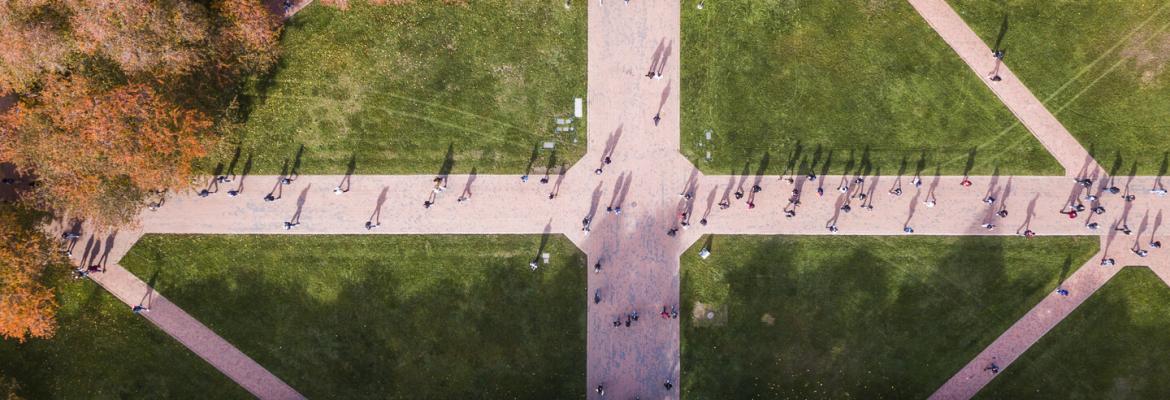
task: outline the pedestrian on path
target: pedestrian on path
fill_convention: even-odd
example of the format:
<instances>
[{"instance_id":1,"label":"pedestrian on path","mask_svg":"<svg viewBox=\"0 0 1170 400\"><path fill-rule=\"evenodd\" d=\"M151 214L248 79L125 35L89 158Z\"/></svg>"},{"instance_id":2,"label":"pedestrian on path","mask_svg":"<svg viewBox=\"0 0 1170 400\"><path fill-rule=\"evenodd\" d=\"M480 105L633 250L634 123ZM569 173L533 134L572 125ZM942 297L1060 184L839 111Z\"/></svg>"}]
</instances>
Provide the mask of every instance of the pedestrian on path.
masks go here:
<instances>
[{"instance_id":1,"label":"pedestrian on path","mask_svg":"<svg viewBox=\"0 0 1170 400\"><path fill-rule=\"evenodd\" d=\"M657 126L658 126L661 119L660 114L661 113L656 113L656 114L653 118L654 125Z\"/></svg>"},{"instance_id":2,"label":"pedestrian on path","mask_svg":"<svg viewBox=\"0 0 1170 400\"><path fill-rule=\"evenodd\" d=\"M960 184L964 187L968 187L972 186L972 182L966 177L964 177ZM918 187L921 183L920 179L916 185Z\"/></svg>"},{"instance_id":3,"label":"pedestrian on path","mask_svg":"<svg viewBox=\"0 0 1170 400\"><path fill-rule=\"evenodd\" d=\"M600 272L601 270L601 264L599 261L595 263L594 270L595 274Z\"/></svg>"},{"instance_id":4,"label":"pedestrian on path","mask_svg":"<svg viewBox=\"0 0 1170 400\"><path fill-rule=\"evenodd\" d=\"M604 386L599 384L595 390L595 392L602 396L604 396L605 393ZM626 0L626 1L628 5L628 0Z\"/></svg>"},{"instance_id":5,"label":"pedestrian on path","mask_svg":"<svg viewBox=\"0 0 1170 400\"><path fill-rule=\"evenodd\" d=\"M903 232L909 234L910 234L914 233L914 229L912 227L908 226L904 226Z\"/></svg>"},{"instance_id":6,"label":"pedestrian on path","mask_svg":"<svg viewBox=\"0 0 1170 400\"><path fill-rule=\"evenodd\" d=\"M366 230L371 230L380 226L380 222L366 221L365 226Z\"/></svg>"},{"instance_id":7,"label":"pedestrian on path","mask_svg":"<svg viewBox=\"0 0 1170 400\"><path fill-rule=\"evenodd\" d=\"M670 390L673 388L673 385L670 379L669 378L665 380L664 385L665 389L669 391Z\"/></svg>"},{"instance_id":8,"label":"pedestrian on path","mask_svg":"<svg viewBox=\"0 0 1170 400\"><path fill-rule=\"evenodd\" d=\"M989 74L989 80L996 82L1001 81L1002 78L1000 77L999 72L1005 54L1004 50L993 50L993 57L995 58L995 62L993 70Z\"/></svg>"},{"instance_id":9,"label":"pedestrian on path","mask_svg":"<svg viewBox=\"0 0 1170 400\"><path fill-rule=\"evenodd\" d=\"M298 226L301 223L297 222L293 222L287 221L283 225L285 230L290 230L294 227Z\"/></svg>"},{"instance_id":10,"label":"pedestrian on path","mask_svg":"<svg viewBox=\"0 0 1170 400\"><path fill-rule=\"evenodd\" d=\"M678 317L677 305L672 305L671 307L670 314L672 319L677 319Z\"/></svg>"},{"instance_id":11,"label":"pedestrian on path","mask_svg":"<svg viewBox=\"0 0 1170 400\"><path fill-rule=\"evenodd\" d=\"M600 290L599 288L595 290L594 301L595 304L599 304L601 300L600 294Z\"/></svg>"},{"instance_id":12,"label":"pedestrian on path","mask_svg":"<svg viewBox=\"0 0 1170 400\"><path fill-rule=\"evenodd\" d=\"M1163 246L1162 245L1160 241L1156 241L1151 239L1150 243L1149 241L1149 246L1154 249L1159 249Z\"/></svg>"},{"instance_id":13,"label":"pedestrian on path","mask_svg":"<svg viewBox=\"0 0 1170 400\"><path fill-rule=\"evenodd\" d=\"M1139 257L1143 257L1143 258L1148 256L1148 251L1140 248L1140 246L1136 246L1130 250Z\"/></svg>"},{"instance_id":14,"label":"pedestrian on path","mask_svg":"<svg viewBox=\"0 0 1170 400\"><path fill-rule=\"evenodd\" d=\"M1067 296L1069 295L1069 291L1065 289L1061 288L1060 288L1056 290L1056 294L1057 293L1062 296Z\"/></svg>"},{"instance_id":15,"label":"pedestrian on path","mask_svg":"<svg viewBox=\"0 0 1170 400\"><path fill-rule=\"evenodd\" d=\"M140 304L138 305L133 306L132 311L135 314L139 314L151 311L148 307L144 307L144 306Z\"/></svg>"},{"instance_id":16,"label":"pedestrian on path","mask_svg":"<svg viewBox=\"0 0 1170 400\"><path fill-rule=\"evenodd\" d=\"M1103 258L1101 262L1101 266L1113 266L1116 264L1115 259L1111 258Z\"/></svg>"},{"instance_id":17,"label":"pedestrian on path","mask_svg":"<svg viewBox=\"0 0 1170 400\"><path fill-rule=\"evenodd\" d=\"M667 306L664 305L662 311L660 315L662 319L669 319L669 315L667 310Z\"/></svg>"},{"instance_id":18,"label":"pedestrian on path","mask_svg":"<svg viewBox=\"0 0 1170 400\"><path fill-rule=\"evenodd\" d=\"M1030 230L1025 230L1022 235L1023 236L1027 239L1030 239L1034 237L1035 236L1035 232L1029 229Z\"/></svg>"}]
</instances>

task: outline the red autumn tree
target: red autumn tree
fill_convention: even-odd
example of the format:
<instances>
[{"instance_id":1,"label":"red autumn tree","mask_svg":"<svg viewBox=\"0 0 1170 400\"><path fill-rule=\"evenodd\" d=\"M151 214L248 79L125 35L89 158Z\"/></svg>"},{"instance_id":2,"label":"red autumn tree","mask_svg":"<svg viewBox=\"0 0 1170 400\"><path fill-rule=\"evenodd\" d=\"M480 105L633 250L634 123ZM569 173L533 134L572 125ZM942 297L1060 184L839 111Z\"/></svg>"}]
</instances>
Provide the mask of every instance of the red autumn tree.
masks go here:
<instances>
[{"instance_id":1,"label":"red autumn tree","mask_svg":"<svg viewBox=\"0 0 1170 400\"><path fill-rule=\"evenodd\" d=\"M50 13L41 12L53 6L49 0L13 0L0 3L0 44L0 84L0 94L7 92L26 92L46 73L58 73L66 70L66 57L70 52L71 43L61 28L64 21Z\"/></svg>"},{"instance_id":2,"label":"red autumn tree","mask_svg":"<svg viewBox=\"0 0 1170 400\"><path fill-rule=\"evenodd\" d=\"M87 54L102 56L117 63L128 75L144 73L166 76L176 76L185 74L193 70L202 62L203 54L201 50L209 39L210 25L207 8L195 2L188 1L116 0L72 0L65 3L70 14L70 24L79 50Z\"/></svg>"},{"instance_id":3,"label":"red autumn tree","mask_svg":"<svg viewBox=\"0 0 1170 400\"><path fill-rule=\"evenodd\" d=\"M23 341L31 337L42 338L51 337L56 328L55 317L57 306L53 292L43 283L52 266L63 265L65 261L50 239L41 232L18 218L17 212L11 206L0 210L0 337Z\"/></svg>"},{"instance_id":4,"label":"red autumn tree","mask_svg":"<svg viewBox=\"0 0 1170 400\"><path fill-rule=\"evenodd\" d=\"M39 203L52 209L86 217L100 226L114 226L130 222L141 203L142 194L148 190L183 187L192 175L192 161L206 154L208 147L215 145L216 137L212 133L212 121L200 112L181 108L160 97L151 87L141 84L131 84L107 90L94 89L83 77L48 80L41 94L35 99L26 99L0 121L0 155L0 159L7 159L23 170L33 172L42 182L34 192Z\"/></svg>"}]
</instances>

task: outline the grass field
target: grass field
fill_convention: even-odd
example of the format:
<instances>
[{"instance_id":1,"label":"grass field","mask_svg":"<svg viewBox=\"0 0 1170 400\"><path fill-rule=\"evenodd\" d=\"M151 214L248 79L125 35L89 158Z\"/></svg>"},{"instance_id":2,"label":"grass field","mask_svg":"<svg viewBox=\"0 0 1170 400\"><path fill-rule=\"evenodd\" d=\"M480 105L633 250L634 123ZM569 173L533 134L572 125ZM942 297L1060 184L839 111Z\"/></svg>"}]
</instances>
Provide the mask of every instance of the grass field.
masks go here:
<instances>
[{"instance_id":1,"label":"grass field","mask_svg":"<svg viewBox=\"0 0 1170 400\"><path fill-rule=\"evenodd\" d=\"M121 262L139 276L154 278L160 292L309 398L580 398L585 379L585 321L586 309L584 256L564 237L551 237L545 249L552 261L534 272L527 267L540 246L541 236L147 236Z\"/></svg>"},{"instance_id":2,"label":"grass field","mask_svg":"<svg viewBox=\"0 0 1170 400\"><path fill-rule=\"evenodd\" d=\"M998 399L1046 397L1068 399L1120 399L1165 398L1170 391L1170 366L1164 361L1170 358L1170 342L1166 339L1170 328L1170 288L1147 268L1130 267L1122 271L1006 369L979 394L979 398Z\"/></svg>"},{"instance_id":3,"label":"grass field","mask_svg":"<svg viewBox=\"0 0 1170 400\"><path fill-rule=\"evenodd\" d=\"M1088 237L1050 237L1027 240L1011 237L787 237L719 236L711 239L711 258L702 261L696 254L705 241L698 242L682 258L682 395L692 399L757 398L926 398L1095 252L1098 240ZM691 315L697 302L716 312L715 323Z\"/></svg>"},{"instance_id":4,"label":"grass field","mask_svg":"<svg viewBox=\"0 0 1170 400\"><path fill-rule=\"evenodd\" d=\"M576 144L568 134L553 134L555 116L572 115L574 98L585 96L586 66L586 9L582 6L566 10L560 2L529 0L487 0L452 6L438 0L424 0L403 5L370 6L356 0L347 11L311 4L288 22L282 39L283 57L271 78L256 82L244 106L251 114L232 140L241 142L242 153L253 155L255 173L280 173L286 159L293 160L301 144L305 146L299 173L343 173L354 156L358 174L407 173L436 173L451 150L455 172L523 172L536 143L557 141L557 159L570 163L579 158L585 147L583 120L579 120ZM225 163L230 153L217 158Z\"/></svg>"},{"instance_id":5,"label":"grass field","mask_svg":"<svg viewBox=\"0 0 1170 400\"><path fill-rule=\"evenodd\" d=\"M23 344L0 339L0 374L15 379L23 388L17 393L27 399L248 399L252 397L242 388L146 320L132 313L129 307L92 282L70 280L59 285L58 301L61 306L58 315L59 328L55 336L47 340L31 340Z\"/></svg>"},{"instance_id":6,"label":"grass field","mask_svg":"<svg viewBox=\"0 0 1170 400\"><path fill-rule=\"evenodd\" d=\"M989 46L994 46L1007 20L1000 46L1006 53L1005 61L1032 91L1104 166L1122 173L1158 174L1166 172L1170 145L1170 0L1071 1L1017 0L951 0L950 3Z\"/></svg>"},{"instance_id":7,"label":"grass field","mask_svg":"<svg viewBox=\"0 0 1170 400\"><path fill-rule=\"evenodd\" d=\"M940 168L942 174L991 174L997 166L1006 174L1063 174L1063 170L1028 131L1015 128L1017 119L905 1L882 0L810 1L745 0L729 2L709 2L702 11L689 4L682 9L681 77L682 151L705 171L717 173L739 171L746 162L758 163L769 153L769 172L781 173L790 165L815 167L818 171L831 159L830 171L842 172L852 164L862 168L867 163L887 174L898 169L903 159L914 163L925 156L927 169ZM710 143L704 137L707 129L714 133ZM703 160L709 150L713 159Z\"/></svg>"}]
</instances>

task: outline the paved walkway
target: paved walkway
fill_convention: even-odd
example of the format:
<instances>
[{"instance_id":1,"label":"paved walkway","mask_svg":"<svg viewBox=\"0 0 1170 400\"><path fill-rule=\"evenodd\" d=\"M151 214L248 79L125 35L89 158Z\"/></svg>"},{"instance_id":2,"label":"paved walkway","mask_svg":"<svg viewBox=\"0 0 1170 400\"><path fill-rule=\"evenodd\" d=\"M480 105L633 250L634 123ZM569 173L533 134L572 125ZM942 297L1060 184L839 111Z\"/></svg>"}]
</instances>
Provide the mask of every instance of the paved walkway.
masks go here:
<instances>
[{"instance_id":1,"label":"paved walkway","mask_svg":"<svg viewBox=\"0 0 1170 400\"><path fill-rule=\"evenodd\" d=\"M1090 176L1095 182L1087 189L1067 177L971 177L971 186L960 185L961 177L922 176L923 186L915 188L910 177L867 176L858 184L855 177L829 176L789 183L777 176L703 176L679 154L678 81L679 3L658 0L589 2L588 153L575 166L541 184L539 174L522 184L518 175L447 176L445 190L434 193L433 176L354 176L342 194L333 193L344 176L303 176L281 186L276 176L250 176L222 186L207 199L190 192L173 194L159 211L143 213L140 232L118 235L108 257L111 271L95 279L131 305L147 293L147 285L115 265L140 233L303 234L564 233L587 253L590 265L600 261L603 271L588 277L587 390L592 399L601 384L608 398L678 398L680 362L678 320L657 318L663 305L676 305L679 298L679 255L703 234L830 234L829 224L845 235L898 235L909 225L919 235L1016 235L1029 228L1038 235L1102 235L1110 245L1104 252L1120 260L1130 254L1126 247L1160 233L1161 215L1170 212L1170 200L1149 195L1153 177L1119 178L1113 183L1138 195L1134 202L1124 202L1119 195L1102 194L1101 169L1006 68L991 88L1074 176ZM1066 298L1047 298L935 394L941 398L966 398L992 378L972 372L993 355L1005 367L1117 271L1095 267L1095 258L1066 281L1072 295ZM151 295L156 304L146 317L263 399L299 397L293 390L157 294ZM913 4L977 72L991 67L990 51L941 0L912 0ZM1107 213L1098 217L1087 211L1072 220L1058 211L1090 192L1099 195ZM630 327L613 327L613 321L636 309L643 318ZM794 189L799 190L801 203L791 219L784 214ZM1117 222L1131 226L1136 236L1106 236ZM679 227L679 212L689 212L691 226L669 237L666 230ZM600 176L594 173L608 153L613 161ZM662 80L645 77L653 64L661 68ZM1170 277L1170 264L1154 266L1163 279ZM623 214L606 213L606 206L620 206ZM726 197L732 206L721 211L717 204ZM225 191L242 188L240 197L228 197ZM583 217L591 220L589 234L582 230ZM738 188L748 192L742 200L733 198ZM1101 224L1095 232L1085 227L1089 221ZM270 203L263 199L269 192L280 198ZM889 194L900 181L902 195ZM287 231L282 224L287 221L300 223ZM663 387L666 378L676 385L671 391ZM366 229L366 221L379 222L375 229ZM750 194L752 185L760 185L760 193ZM982 201L989 196L996 198L990 206ZM995 215L1006 205L1007 217Z\"/></svg>"},{"instance_id":2,"label":"paved walkway","mask_svg":"<svg viewBox=\"0 0 1170 400\"><path fill-rule=\"evenodd\" d=\"M1000 66L998 75L1003 79L998 82L990 81L990 74L996 67L996 60L992 55L992 51L944 0L909 0L909 2L926 21L975 72L1066 170L1066 175L1073 176L1080 174L1087 160L1095 164L1086 150L1013 73L1006 64ZM1088 171L1100 168L1095 165L1090 165Z\"/></svg>"},{"instance_id":3,"label":"paved walkway","mask_svg":"<svg viewBox=\"0 0 1170 400\"><path fill-rule=\"evenodd\" d=\"M89 275L91 279L126 304L128 311L135 306L142 305L150 310L140 314L259 399L300 399L305 398L271 373L158 293L152 290L151 286L117 264L141 236L142 232L134 230L124 230L110 234L97 234L89 233L79 239L73 250L73 262L78 265L103 265L106 271ZM54 226L55 231L73 231L72 227Z\"/></svg>"},{"instance_id":4,"label":"paved walkway","mask_svg":"<svg viewBox=\"0 0 1170 400\"><path fill-rule=\"evenodd\" d=\"M1119 266L1107 267L1099 265L1103 255L1099 255L1089 260L1063 282L1062 287L1070 292L1066 297L1055 292L1051 293L965 366L932 395L931 399L970 399L998 375L988 369L993 363L1002 371L1007 368L1035 343L1064 319L1120 271L1123 265L1146 265L1153 263L1158 266L1153 270L1166 281L1170 258L1168 252L1160 252L1148 259L1140 259L1127 251L1110 256L1117 259ZM1102 248L1106 246L1103 238Z\"/></svg>"}]
</instances>

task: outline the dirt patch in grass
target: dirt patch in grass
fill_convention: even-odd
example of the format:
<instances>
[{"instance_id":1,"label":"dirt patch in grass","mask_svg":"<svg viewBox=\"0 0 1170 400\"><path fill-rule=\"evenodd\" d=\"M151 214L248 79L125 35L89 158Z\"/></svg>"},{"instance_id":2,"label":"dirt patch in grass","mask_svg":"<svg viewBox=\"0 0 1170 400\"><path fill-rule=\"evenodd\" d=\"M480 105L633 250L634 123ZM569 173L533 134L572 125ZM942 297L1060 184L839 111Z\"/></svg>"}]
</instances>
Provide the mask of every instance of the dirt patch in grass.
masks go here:
<instances>
[{"instance_id":1,"label":"dirt patch in grass","mask_svg":"<svg viewBox=\"0 0 1170 400\"><path fill-rule=\"evenodd\" d=\"M1121 54L1123 58L1134 60L1140 72L1142 84L1147 85L1154 83L1159 75L1165 71L1166 64L1170 61L1170 33L1164 32L1154 34L1143 32L1133 36L1122 50Z\"/></svg>"}]
</instances>

